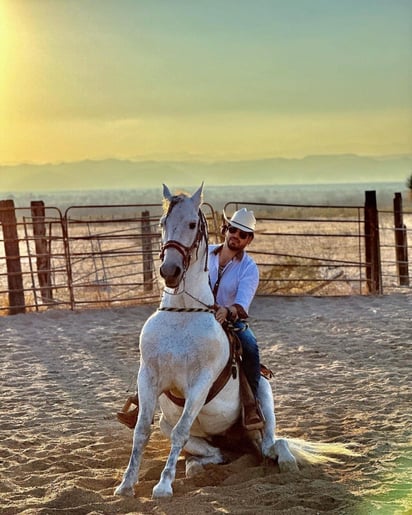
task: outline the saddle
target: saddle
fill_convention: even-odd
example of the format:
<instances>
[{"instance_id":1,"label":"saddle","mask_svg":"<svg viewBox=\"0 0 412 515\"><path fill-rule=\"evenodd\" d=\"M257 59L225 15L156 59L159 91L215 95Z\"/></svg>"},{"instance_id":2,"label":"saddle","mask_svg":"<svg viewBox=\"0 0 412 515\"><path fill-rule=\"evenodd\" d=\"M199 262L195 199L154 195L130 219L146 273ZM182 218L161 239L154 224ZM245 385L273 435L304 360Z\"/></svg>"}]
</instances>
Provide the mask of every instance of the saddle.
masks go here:
<instances>
[{"instance_id":1,"label":"saddle","mask_svg":"<svg viewBox=\"0 0 412 515\"><path fill-rule=\"evenodd\" d=\"M223 326L228 338L230 351L228 362L212 386L206 399L205 405L218 395L231 377L236 378L239 369L240 393L242 408L242 425L247 430L254 430L263 428L265 420L259 404L254 395L241 365L241 357L242 353L240 341L232 325L226 322ZM137 394L128 398L121 411L117 413L117 420L131 429L135 427L137 420L139 407ZM185 403L185 399L174 395L170 390L164 392L167 397L178 406L183 407ZM261 375L268 379L273 377L273 372L265 366L261 364Z\"/></svg>"}]
</instances>

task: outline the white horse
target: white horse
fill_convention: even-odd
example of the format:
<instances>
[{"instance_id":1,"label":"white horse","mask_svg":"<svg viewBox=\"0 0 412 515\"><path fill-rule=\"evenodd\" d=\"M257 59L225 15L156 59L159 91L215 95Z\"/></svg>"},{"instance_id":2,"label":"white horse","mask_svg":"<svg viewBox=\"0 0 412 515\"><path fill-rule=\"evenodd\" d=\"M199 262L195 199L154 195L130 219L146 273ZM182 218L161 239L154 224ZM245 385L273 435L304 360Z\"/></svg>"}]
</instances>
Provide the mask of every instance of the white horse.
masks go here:
<instances>
[{"instance_id":1,"label":"white horse","mask_svg":"<svg viewBox=\"0 0 412 515\"><path fill-rule=\"evenodd\" d=\"M160 272L166 284L159 308L145 323L140 336L140 350L141 358L138 381L139 415L134 431L133 446L129 463L121 483L114 492L118 495L133 496L144 448L150 436L151 424L158 400L161 411L160 430L171 440L171 450L159 481L153 489L152 497L165 497L173 495L172 484L175 477L177 460L183 449L186 453L186 473L188 477L198 472L206 464L218 464L224 461L221 451L211 443L211 437L224 434L238 421L241 411L239 391L239 374L232 376L218 394L210 402L205 402L213 384L228 363L229 357L228 339L220 324L216 321L212 308L214 301L208 279L207 260L207 225L201 210L203 184L191 197L185 194L173 196L164 184L165 213L161 219L162 235L162 261ZM258 431L248 433L255 439L263 457L278 461L280 471L292 472L298 470L297 461L317 461L325 461L322 453L325 449L312 444L295 442L275 437L275 416L273 398L270 383L261 376L258 395L266 421L262 434ZM184 408L173 402L165 392L184 399ZM332 453L349 454L346 449L328 449Z\"/></svg>"}]
</instances>

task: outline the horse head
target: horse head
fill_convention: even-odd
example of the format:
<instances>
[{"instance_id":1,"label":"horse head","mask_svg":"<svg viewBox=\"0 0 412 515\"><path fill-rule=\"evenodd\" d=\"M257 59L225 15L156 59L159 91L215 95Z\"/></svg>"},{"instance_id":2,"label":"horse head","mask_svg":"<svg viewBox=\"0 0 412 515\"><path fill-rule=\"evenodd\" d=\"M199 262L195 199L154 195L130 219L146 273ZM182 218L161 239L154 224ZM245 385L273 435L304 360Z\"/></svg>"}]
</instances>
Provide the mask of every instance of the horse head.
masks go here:
<instances>
[{"instance_id":1,"label":"horse head","mask_svg":"<svg viewBox=\"0 0 412 515\"><path fill-rule=\"evenodd\" d=\"M202 202L203 182L199 189L191 196L183 193L176 195L172 195L168 187L163 184L164 213L160 221L162 232L161 261L160 274L168 288L177 288L190 265L198 259L199 248L203 239L207 244L207 228L204 216L200 208Z\"/></svg>"}]
</instances>

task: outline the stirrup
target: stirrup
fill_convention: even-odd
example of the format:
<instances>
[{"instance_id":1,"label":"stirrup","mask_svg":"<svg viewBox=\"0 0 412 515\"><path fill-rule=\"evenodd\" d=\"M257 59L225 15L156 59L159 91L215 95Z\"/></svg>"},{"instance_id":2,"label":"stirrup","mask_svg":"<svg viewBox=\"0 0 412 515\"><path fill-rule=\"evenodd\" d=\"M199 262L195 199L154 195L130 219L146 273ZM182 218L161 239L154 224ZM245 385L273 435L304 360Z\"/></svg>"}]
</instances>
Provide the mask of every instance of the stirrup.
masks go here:
<instances>
[{"instance_id":1,"label":"stirrup","mask_svg":"<svg viewBox=\"0 0 412 515\"><path fill-rule=\"evenodd\" d=\"M245 429L249 431L263 429L266 421L258 401L254 404L250 404L246 406L242 405L242 424Z\"/></svg>"},{"instance_id":2,"label":"stirrup","mask_svg":"<svg viewBox=\"0 0 412 515\"><path fill-rule=\"evenodd\" d=\"M121 423L132 429L136 426L139 408L137 394L128 398L121 411L116 413L117 420ZM129 408L133 405L137 407L131 409Z\"/></svg>"}]
</instances>

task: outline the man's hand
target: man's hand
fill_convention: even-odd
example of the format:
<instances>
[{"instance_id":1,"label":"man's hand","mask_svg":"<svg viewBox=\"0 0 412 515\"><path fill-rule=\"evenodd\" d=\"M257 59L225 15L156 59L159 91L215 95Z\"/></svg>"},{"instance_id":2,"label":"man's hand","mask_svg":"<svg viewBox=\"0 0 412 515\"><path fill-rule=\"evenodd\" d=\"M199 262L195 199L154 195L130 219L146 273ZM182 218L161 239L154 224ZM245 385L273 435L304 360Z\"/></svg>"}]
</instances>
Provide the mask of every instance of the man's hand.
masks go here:
<instances>
[{"instance_id":1,"label":"man's hand","mask_svg":"<svg viewBox=\"0 0 412 515\"><path fill-rule=\"evenodd\" d=\"M216 311L215 316L216 320L221 324L225 321L228 315L229 309L223 306L219 306Z\"/></svg>"}]
</instances>

